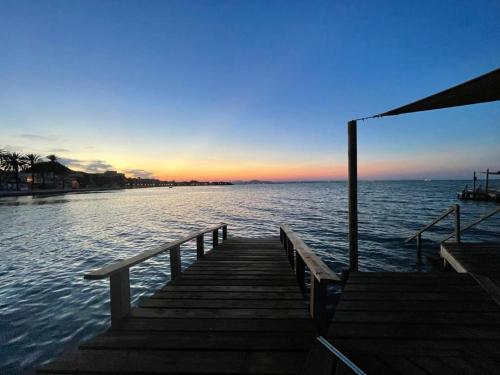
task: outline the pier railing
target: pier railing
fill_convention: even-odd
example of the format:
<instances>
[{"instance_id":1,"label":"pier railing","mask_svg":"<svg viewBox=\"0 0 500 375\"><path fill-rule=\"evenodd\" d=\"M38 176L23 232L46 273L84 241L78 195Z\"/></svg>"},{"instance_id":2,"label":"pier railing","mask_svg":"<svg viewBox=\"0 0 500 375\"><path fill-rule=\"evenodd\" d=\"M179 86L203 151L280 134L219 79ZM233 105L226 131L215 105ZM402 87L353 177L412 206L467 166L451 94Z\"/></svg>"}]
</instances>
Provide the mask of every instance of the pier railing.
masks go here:
<instances>
[{"instance_id":1,"label":"pier railing","mask_svg":"<svg viewBox=\"0 0 500 375\"><path fill-rule=\"evenodd\" d=\"M467 225L460 229L460 234L477 225L500 212L500 207L498 207L481 217L475 221ZM446 241L455 235L455 233L452 233L442 240L442 242Z\"/></svg>"},{"instance_id":2,"label":"pier railing","mask_svg":"<svg viewBox=\"0 0 500 375\"><path fill-rule=\"evenodd\" d=\"M180 246L185 243L195 239L197 244L197 259L204 257L204 234L212 232L212 238L213 248L219 245L219 230L222 229L222 239L227 240L227 223L221 223L203 230L192 233L178 240L170 242L153 249L145 251L137 255L127 259L116 262L110 265L88 273L84 275L84 278L90 280L110 279L110 302L111 318L112 324L116 324L130 314L130 284L129 269L134 266L162 253L169 251L170 257L171 279L174 280L180 276L181 272L181 257Z\"/></svg>"},{"instance_id":3,"label":"pier railing","mask_svg":"<svg viewBox=\"0 0 500 375\"><path fill-rule=\"evenodd\" d=\"M341 282L340 278L316 255L312 249L308 246L292 231L288 225L284 224L280 226L280 238L286 252L291 265L295 272L298 283L303 293L305 292L305 266L309 269L311 275L310 288L310 315L315 321L321 331L326 329L328 323L327 308L327 288L329 283Z\"/></svg>"},{"instance_id":4,"label":"pier railing","mask_svg":"<svg viewBox=\"0 0 500 375\"><path fill-rule=\"evenodd\" d=\"M448 217L449 215L454 214L455 220L455 229L453 233L448 237L448 239L454 236L456 240L456 242L460 243L460 232L461 234L460 225L460 207L457 203L457 205L450 206L447 210L435 219L429 224L423 228L416 232L411 236L405 240L405 244L406 243L416 238L417 245L417 249L419 256L421 252L422 238L422 234L431 228L439 222L444 219Z\"/></svg>"}]
</instances>

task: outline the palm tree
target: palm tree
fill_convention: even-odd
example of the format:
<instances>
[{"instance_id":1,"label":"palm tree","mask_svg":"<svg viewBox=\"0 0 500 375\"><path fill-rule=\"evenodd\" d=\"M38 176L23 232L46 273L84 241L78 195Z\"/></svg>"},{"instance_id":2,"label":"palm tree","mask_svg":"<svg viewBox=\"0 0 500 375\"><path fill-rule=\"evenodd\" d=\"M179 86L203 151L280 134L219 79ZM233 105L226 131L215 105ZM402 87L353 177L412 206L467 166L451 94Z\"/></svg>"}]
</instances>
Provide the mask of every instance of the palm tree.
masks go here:
<instances>
[{"instance_id":1,"label":"palm tree","mask_svg":"<svg viewBox=\"0 0 500 375\"><path fill-rule=\"evenodd\" d=\"M19 191L19 169L23 167L25 164L25 160L22 156L21 154L14 152L10 153L5 153L2 159L2 165L4 169L12 171L15 173L16 186L16 190Z\"/></svg>"},{"instance_id":2,"label":"palm tree","mask_svg":"<svg viewBox=\"0 0 500 375\"><path fill-rule=\"evenodd\" d=\"M52 154L49 155L45 157L51 162L53 167L54 167L57 162L58 158L56 155ZM55 167L53 170L53 184L55 187L55 177L56 173L55 172Z\"/></svg>"},{"instance_id":3,"label":"palm tree","mask_svg":"<svg viewBox=\"0 0 500 375\"><path fill-rule=\"evenodd\" d=\"M32 191L34 187L35 177L34 178L35 171L35 166L37 162L41 159L40 155L34 154L33 153L25 155L25 159L30 167L31 171L31 178L32 176L31 185L31 189Z\"/></svg>"}]
</instances>

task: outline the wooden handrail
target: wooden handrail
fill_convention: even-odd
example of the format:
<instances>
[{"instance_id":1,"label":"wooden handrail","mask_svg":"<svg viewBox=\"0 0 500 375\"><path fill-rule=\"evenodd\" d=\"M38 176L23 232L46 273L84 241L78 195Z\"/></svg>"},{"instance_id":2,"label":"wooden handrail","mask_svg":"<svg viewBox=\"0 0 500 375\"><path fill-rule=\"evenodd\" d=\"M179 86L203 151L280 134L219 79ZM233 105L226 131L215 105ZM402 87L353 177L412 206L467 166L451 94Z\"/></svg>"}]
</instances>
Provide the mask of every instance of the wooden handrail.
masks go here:
<instances>
[{"instance_id":1,"label":"wooden handrail","mask_svg":"<svg viewBox=\"0 0 500 375\"><path fill-rule=\"evenodd\" d=\"M153 257L173 248L180 246L182 244L197 238L206 233L212 232L219 229L228 226L224 222L217 225L200 231L191 233L180 239L160 246L154 249L144 251L137 255L127 259L116 262L110 265L88 273L84 275L84 279L93 280L104 279L109 277L114 273L119 272L126 268L129 268Z\"/></svg>"},{"instance_id":2,"label":"wooden handrail","mask_svg":"<svg viewBox=\"0 0 500 375\"><path fill-rule=\"evenodd\" d=\"M282 224L281 228L287 237L289 241L291 241L295 250L302 259L310 271L318 281L326 280L331 281L340 281L340 279L323 261L320 257L315 254L313 250L300 239L290 228L287 224Z\"/></svg>"},{"instance_id":3,"label":"wooden handrail","mask_svg":"<svg viewBox=\"0 0 500 375\"><path fill-rule=\"evenodd\" d=\"M315 321L320 332L326 331L328 325L327 302L327 289L329 283L340 282L340 278L314 253L312 249L308 246L292 231L288 225L284 224L280 226L280 239L288 256L292 268L294 268L297 280L303 293L305 292L305 266L309 269L311 274L310 291L310 302L309 307L311 316Z\"/></svg>"},{"instance_id":4,"label":"wooden handrail","mask_svg":"<svg viewBox=\"0 0 500 375\"><path fill-rule=\"evenodd\" d=\"M498 207L493 210L485 215L481 217L477 220L467 225L460 230L460 234L471 228L477 225L487 219L491 217L500 212L500 207ZM455 232L453 232L441 241L441 242L445 242L446 241L455 235Z\"/></svg>"},{"instance_id":5,"label":"wooden handrail","mask_svg":"<svg viewBox=\"0 0 500 375\"><path fill-rule=\"evenodd\" d=\"M455 211L456 207L457 206L450 206L444 213L438 217L432 222L431 223L420 230L416 232L410 237L405 240L404 243L406 243L412 240L420 235L445 218L450 214Z\"/></svg>"},{"instance_id":6,"label":"wooden handrail","mask_svg":"<svg viewBox=\"0 0 500 375\"><path fill-rule=\"evenodd\" d=\"M197 259L204 257L204 234L212 231L213 239L213 246L215 247L219 245L218 232L222 227L222 240L227 239L227 223L221 223L209 228L189 234L181 239L165 244L154 249L145 251L135 256L112 264L84 275L84 279L95 280L110 278L110 301L111 319L112 325L119 324L130 312L130 279L129 268L168 250L170 251L170 257L171 279L174 280L179 277L182 271L181 266L181 260L180 245L196 238L197 246Z\"/></svg>"}]
</instances>

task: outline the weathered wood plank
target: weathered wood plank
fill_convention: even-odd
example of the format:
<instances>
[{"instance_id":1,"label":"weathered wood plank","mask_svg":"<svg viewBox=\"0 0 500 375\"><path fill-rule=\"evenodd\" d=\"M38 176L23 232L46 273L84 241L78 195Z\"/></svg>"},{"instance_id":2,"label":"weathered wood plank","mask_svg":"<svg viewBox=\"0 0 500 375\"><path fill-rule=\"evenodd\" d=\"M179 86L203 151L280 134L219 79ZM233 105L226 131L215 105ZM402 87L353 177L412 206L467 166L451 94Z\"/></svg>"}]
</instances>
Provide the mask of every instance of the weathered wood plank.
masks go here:
<instances>
[{"instance_id":1,"label":"weathered wood plank","mask_svg":"<svg viewBox=\"0 0 500 375\"><path fill-rule=\"evenodd\" d=\"M112 330L121 330L157 331L170 332L174 331L187 332L193 332L212 331L223 332L227 331L244 332L314 332L314 322L310 319L282 319L278 320L274 319L251 318L231 319L211 319L189 318L178 319L172 318L155 319L143 318L130 318Z\"/></svg>"},{"instance_id":2,"label":"weathered wood plank","mask_svg":"<svg viewBox=\"0 0 500 375\"><path fill-rule=\"evenodd\" d=\"M99 336L81 345L82 349L134 349L147 350L151 349L162 350L179 350L183 349L198 350L267 351L308 351L315 337L312 332L297 333L293 332L247 332L243 335L239 332L212 332L206 331L193 335L188 335L184 332L171 332L167 335L161 332L150 332L116 331Z\"/></svg>"},{"instance_id":3,"label":"weathered wood plank","mask_svg":"<svg viewBox=\"0 0 500 375\"><path fill-rule=\"evenodd\" d=\"M253 299L260 300L297 300L303 302L303 298L302 294L295 292L235 292L218 291L214 292L192 292L170 291L168 292L159 292L150 297L153 299L194 299L203 300L218 299L241 300Z\"/></svg>"},{"instance_id":4,"label":"weathered wood plank","mask_svg":"<svg viewBox=\"0 0 500 375\"><path fill-rule=\"evenodd\" d=\"M80 353L69 355L48 365L42 372L49 373L76 373L101 374L109 373L236 374L300 374L309 348L315 340L315 327L297 283L296 278L278 238L260 240L230 239L220 244L213 250L205 253L198 234L196 254L199 259L165 286L150 297L141 299L137 308L132 309L129 315L115 324L111 330L81 345Z\"/></svg>"},{"instance_id":5,"label":"weathered wood plank","mask_svg":"<svg viewBox=\"0 0 500 375\"><path fill-rule=\"evenodd\" d=\"M483 288L470 274L446 273L352 273L349 277L328 333L329 340L367 373L388 373L377 367L382 364L396 373L417 374L496 373L500 360L500 306L495 303L488 288Z\"/></svg>"},{"instance_id":6,"label":"weathered wood plank","mask_svg":"<svg viewBox=\"0 0 500 375\"><path fill-rule=\"evenodd\" d=\"M265 309L306 309L306 307L303 300L253 300L247 299L243 300L233 299L212 299L208 300L164 299L148 299L139 304L140 307L149 308L190 308L194 309L199 308L207 308L222 309L227 308L234 309L238 308L249 309L247 308L256 309L262 308Z\"/></svg>"},{"instance_id":7,"label":"weathered wood plank","mask_svg":"<svg viewBox=\"0 0 500 375\"><path fill-rule=\"evenodd\" d=\"M107 372L120 373L164 373L215 374L233 374L237 373L254 374L298 374L300 368L306 357L307 352L261 352L207 351L127 350L83 350L45 366L41 372L63 373L72 372L95 373Z\"/></svg>"},{"instance_id":8,"label":"weathered wood plank","mask_svg":"<svg viewBox=\"0 0 500 375\"><path fill-rule=\"evenodd\" d=\"M174 309L158 308L134 308L129 316L137 318L190 318L213 319L246 319L250 318L263 319L309 319L308 310L304 308L296 309L254 309L248 308L244 309L226 308L216 309L204 308L188 309L190 308L182 309L178 308Z\"/></svg>"},{"instance_id":9,"label":"weathered wood plank","mask_svg":"<svg viewBox=\"0 0 500 375\"><path fill-rule=\"evenodd\" d=\"M182 292L186 291L211 292L259 292L265 293L267 292L271 293L284 292L297 292L297 287L293 285L277 286L276 285L262 286L251 285L249 286L241 286L236 285L230 286L208 285L167 285L160 290L165 291L175 291Z\"/></svg>"}]
</instances>

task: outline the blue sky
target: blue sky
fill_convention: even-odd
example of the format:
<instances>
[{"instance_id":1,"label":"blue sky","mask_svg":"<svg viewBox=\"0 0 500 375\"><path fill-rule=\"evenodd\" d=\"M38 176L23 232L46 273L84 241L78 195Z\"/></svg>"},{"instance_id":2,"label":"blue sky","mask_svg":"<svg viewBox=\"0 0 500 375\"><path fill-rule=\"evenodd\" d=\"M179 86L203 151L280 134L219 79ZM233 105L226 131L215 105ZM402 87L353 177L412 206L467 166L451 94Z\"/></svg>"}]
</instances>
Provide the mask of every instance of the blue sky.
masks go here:
<instances>
[{"instance_id":1,"label":"blue sky","mask_svg":"<svg viewBox=\"0 0 500 375\"><path fill-rule=\"evenodd\" d=\"M346 123L349 119L370 115L404 104L497 68L500 60L500 2L496 1L70 1L0 1L0 143L1 147L45 154L55 152L80 168L95 169L115 168L131 174L153 175L163 178L237 179L242 178L291 179L344 178L346 170ZM359 127L360 175L365 178L431 178L469 177L473 169L499 168L500 152L500 104L494 103L362 122Z\"/></svg>"}]
</instances>

